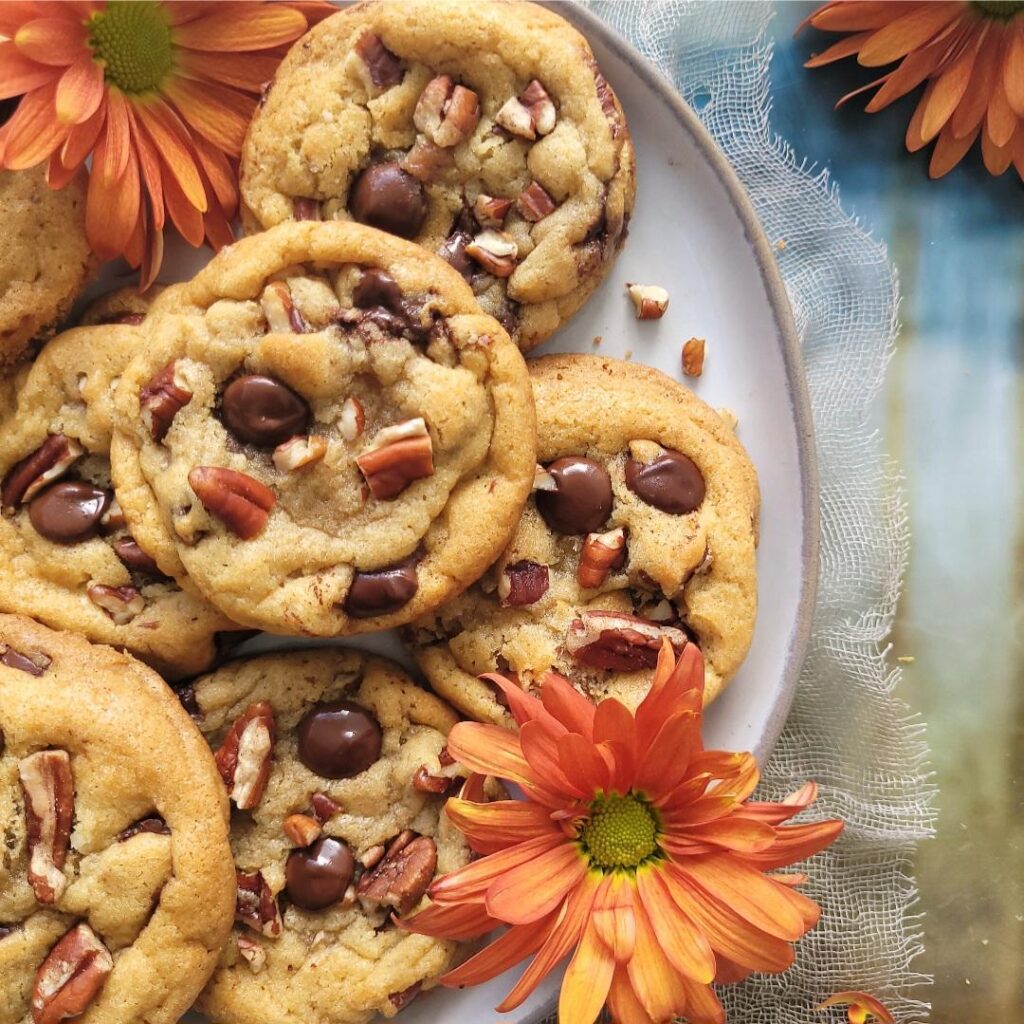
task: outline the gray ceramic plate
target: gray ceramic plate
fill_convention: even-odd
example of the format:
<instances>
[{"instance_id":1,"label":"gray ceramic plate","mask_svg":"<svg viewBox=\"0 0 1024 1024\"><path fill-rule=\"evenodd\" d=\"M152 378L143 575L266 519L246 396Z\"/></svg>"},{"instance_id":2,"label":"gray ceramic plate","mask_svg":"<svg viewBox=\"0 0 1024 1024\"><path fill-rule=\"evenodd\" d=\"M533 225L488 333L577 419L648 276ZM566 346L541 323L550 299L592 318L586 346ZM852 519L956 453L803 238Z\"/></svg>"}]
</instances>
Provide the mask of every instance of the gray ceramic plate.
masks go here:
<instances>
[{"instance_id":1,"label":"gray ceramic plate","mask_svg":"<svg viewBox=\"0 0 1024 1024\"><path fill-rule=\"evenodd\" d=\"M763 499L759 556L759 618L750 656L724 695L709 709L705 740L711 746L768 753L777 738L791 702L808 639L815 588L818 548L817 486L810 405L791 313L770 245L735 174L690 109L647 62L589 12L566 4L557 9L584 32L625 108L635 142L638 166L638 200L626 248L604 286L543 351L595 352L593 339L601 337L600 354L645 362L680 380L680 345L692 335L707 339L707 367L693 388L712 405L728 407L739 417L738 435L750 453L759 473ZM493 1008L513 984L517 971L487 985L463 991L438 990L401 1013L403 1024L476 1024L497 1018ZM623 287L627 280L664 285L672 298L667 315L658 322L637 323ZM553 976L518 1010L502 1018L516 1024L537 1021L551 1005L560 980ZM180 280L189 277L208 256L171 244L162 280ZM382 633L357 642L410 664L394 636ZM266 649L298 643L265 636L250 642L248 649ZM97 290L120 284L110 272Z\"/></svg>"}]
</instances>

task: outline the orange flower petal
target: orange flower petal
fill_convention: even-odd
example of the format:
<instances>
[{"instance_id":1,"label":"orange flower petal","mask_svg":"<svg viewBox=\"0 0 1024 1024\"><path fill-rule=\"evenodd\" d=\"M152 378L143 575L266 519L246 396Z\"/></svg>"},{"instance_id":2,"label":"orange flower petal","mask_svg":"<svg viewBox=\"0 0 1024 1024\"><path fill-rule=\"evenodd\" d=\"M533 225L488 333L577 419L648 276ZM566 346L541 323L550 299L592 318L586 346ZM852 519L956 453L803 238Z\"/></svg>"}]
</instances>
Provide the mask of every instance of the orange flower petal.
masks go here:
<instances>
[{"instance_id":1,"label":"orange flower petal","mask_svg":"<svg viewBox=\"0 0 1024 1024\"><path fill-rule=\"evenodd\" d=\"M744 853L753 853L768 850L775 842L775 830L767 824L734 817L723 817L688 829L686 835L696 841Z\"/></svg>"},{"instance_id":2,"label":"orange flower petal","mask_svg":"<svg viewBox=\"0 0 1024 1024\"><path fill-rule=\"evenodd\" d=\"M28 22L20 27L14 35L14 43L24 56L39 63L55 66L67 66L74 62L87 51L85 26L79 21L62 17L45 17Z\"/></svg>"},{"instance_id":3,"label":"orange flower petal","mask_svg":"<svg viewBox=\"0 0 1024 1024\"><path fill-rule=\"evenodd\" d=\"M583 883L570 896L555 918L555 922L533 960L508 995L496 1008L500 1012L507 1012L521 1005L543 979L570 951L580 940L587 925L587 919L594 899L596 884Z\"/></svg>"},{"instance_id":4,"label":"orange flower petal","mask_svg":"<svg viewBox=\"0 0 1024 1024\"><path fill-rule=\"evenodd\" d=\"M636 724L632 713L620 702L612 697L600 702L596 709L594 721L594 743L613 741L624 743L628 748L635 749L637 740Z\"/></svg>"},{"instance_id":5,"label":"orange flower petal","mask_svg":"<svg viewBox=\"0 0 1024 1024\"><path fill-rule=\"evenodd\" d=\"M395 924L403 930L435 937L442 937L464 941L482 936L494 930L500 924L487 914L485 908L480 904L464 904L453 906L441 906L433 904L408 919L396 919Z\"/></svg>"},{"instance_id":6,"label":"orange flower petal","mask_svg":"<svg viewBox=\"0 0 1024 1024\"><path fill-rule=\"evenodd\" d=\"M935 0L929 3L899 16L878 30L861 49L857 60L861 65L870 67L886 65L921 47L951 22L962 15L965 9L962 4L953 0Z\"/></svg>"},{"instance_id":7,"label":"orange flower petal","mask_svg":"<svg viewBox=\"0 0 1024 1024\"><path fill-rule=\"evenodd\" d=\"M552 672L546 672L540 678L540 697L545 709L571 732L580 734L589 740L593 740L593 724L596 713L596 707L578 692L564 677Z\"/></svg>"},{"instance_id":8,"label":"orange flower petal","mask_svg":"<svg viewBox=\"0 0 1024 1024\"><path fill-rule=\"evenodd\" d=\"M151 221L155 230L162 231L165 221L161 161L145 131L141 129L135 111L129 106L128 112L131 140L138 158L142 177L149 199Z\"/></svg>"},{"instance_id":9,"label":"orange flower petal","mask_svg":"<svg viewBox=\"0 0 1024 1024\"><path fill-rule=\"evenodd\" d=\"M945 49L945 44L941 41L907 55L896 69L889 74L881 86L865 107L865 111L869 113L877 112L908 93L919 85L934 72L940 61Z\"/></svg>"},{"instance_id":10,"label":"orange flower petal","mask_svg":"<svg viewBox=\"0 0 1024 1024\"><path fill-rule=\"evenodd\" d=\"M575 844L565 841L539 854L529 862L506 870L488 886L485 904L490 915L511 924L524 924L538 920L556 908L566 896L583 879L587 869L586 861Z\"/></svg>"},{"instance_id":11,"label":"orange flower petal","mask_svg":"<svg viewBox=\"0 0 1024 1024\"><path fill-rule=\"evenodd\" d=\"M701 707L704 682L703 660L695 644L687 644L677 660L670 645L666 639L662 647L650 690L635 712L639 751L644 752L660 731L665 721L672 715L684 710L699 711Z\"/></svg>"},{"instance_id":12,"label":"orange flower petal","mask_svg":"<svg viewBox=\"0 0 1024 1024\"><path fill-rule=\"evenodd\" d=\"M737 964L720 954L716 959L715 983L720 984L735 984L746 979L752 973L750 969Z\"/></svg>"},{"instance_id":13,"label":"orange flower petal","mask_svg":"<svg viewBox=\"0 0 1024 1024\"><path fill-rule=\"evenodd\" d=\"M86 203L86 233L91 247L101 259L110 259L123 253L131 237L139 217L140 199L138 167L134 155L130 153L124 174L118 180L111 180L108 171L109 160L108 145L109 134L104 133L94 151L93 171L90 175Z\"/></svg>"},{"instance_id":14,"label":"orange flower petal","mask_svg":"<svg viewBox=\"0 0 1024 1024\"><path fill-rule=\"evenodd\" d=\"M215 202L211 202L208 210L202 216L203 226L207 243L216 251L234 243L235 237L230 221L221 207Z\"/></svg>"},{"instance_id":15,"label":"orange flower petal","mask_svg":"<svg viewBox=\"0 0 1024 1024\"><path fill-rule=\"evenodd\" d=\"M0 35L11 39L21 26L26 23L46 15L47 9L59 11L63 8L37 0L5 0L0 6Z\"/></svg>"},{"instance_id":16,"label":"orange flower petal","mask_svg":"<svg viewBox=\"0 0 1024 1024\"><path fill-rule=\"evenodd\" d=\"M1003 146L999 146L994 143L987 130L982 132L982 153L984 164L989 173L995 176L1003 174L1008 168L1012 162L1014 149L1014 140L1013 136Z\"/></svg>"},{"instance_id":17,"label":"orange flower petal","mask_svg":"<svg viewBox=\"0 0 1024 1024\"><path fill-rule=\"evenodd\" d=\"M569 733L557 741L560 762L589 796L599 791L608 790L612 772L608 763L593 742L576 733Z\"/></svg>"},{"instance_id":18,"label":"orange flower petal","mask_svg":"<svg viewBox=\"0 0 1024 1024\"><path fill-rule=\"evenodd\" d=\"M725 1024L725 1012L723 1006L714 992L709 986L697 984L690 979L683 977L679 979L686 994L686 1018L689 1024Z\"/></svg>"},{"instance_id":19,"label":"orange flower petal","mask_svg":"<svg viewBox=\"0 0 1024 1024\"><path fill-rule=\"evenodd\" d=\"M667 1021L686 1014L686 992L681 983L681 979L663 952L642 905L637 903L634 907L636 931L636 943L634 955L626 966L630 982L640 1001L649 1015L656 1021Z\"/></svg>"},{"instance_id":20,"label":"orange flower petal","mask_svg":"<svg viewBox=\"0 0 1024 1024\"><path fill-rule=\"evenodd\" d=\"M999 46L985 45L980 48L968 86L949 123L954 137L960 139L975 132L985 116L998 70L999 60Z\"/></svg>"},{"instance_id":21,"label":"orange flower petal","mask_svg":"<svg viewBox=\"0 0 1024 1024\"><path fill-rule=\"evenodd\" d=\"M105 183L108 187L122 176L128 163L131 150L130 128L128 116L128 102L118 89L110 89L108 93L106 126L104 131L105 143L105 160L99 171L105 175Z\"/></svg>"},{"instance_id":22,"label":"orange flower petal","mask_svg":"<svg viewBox=\"0 0 1024 1024\"><path fill-rule=\"evenodd\" d=\"M172 76L164 83L162 91L174 104L185 122L230 156L239 157L247 126L256 108L256 99L232 89L212 83L202 83L184 78Z\"/></svg>"},{"instance_id":23,"label":"orange flower petal","mask_svg":"<svg viewBox=\"0 0 1024 1024\"><path fill-rule=\"evenodd\" d=\"M278 4L249 7L242 18L233 10L221 10L178 26L173 33L176 46L202 51L225 52L239 52L264 49L291 42L306 30L306 18L299 12Z\"/></svg>"},{"instance_id":24,"label":"orange flower petal","mask_svg":"<svg viewBox=\"0 0 1024 1024\"><path fill-rule=\"evenodd\" d=\"M716 970L715 956L704 934L673 900L662 873L656 866L643 868L637 872L636 880L639 894L656 937L666 955L677 971L700 984L708 984L714 979Z\"/></svg>"},{"instance_id":25,"label":"orange flower petal","mask_svg":"<svg viewBox=\"0 0 1024 1024\"><path fill-rule=\"evenodd\" d=\"M450 755L473 772L496 776L516 782L533 780L533 772L523 753L518 737L502 727L487 724L460 722L453 727L449 734L448 747Z\"/></svg>"},{"instance_id":26,"label":"orange flower petal","mask_svg":"<svg viewBox=\"0 0 1024 1024\"><path fill-rule=\"evenodd\" d=\"M608 996L608 1006L615 1024L655 1024L639 1001L629 980L628 974L624 968L618 968L614 972Z\"/></svg>"},{"instance_id":27,"label":"orange flower petal","mask_svg":"<svg viewBox=\"0 0 1024 1024\"><path fill-rule=\"evenodd\" d=\"M182 74L193 79L218 82L223 85L258 94L263 86L272 79L279 63L279 58L255 53L203 53L183 49L177 56L177 67Z\"/></svg>"},{"instance_id":28,"label":"orange flower petal","mask_svg":"<svg viewBox=\"0 0 1024 1024\"><path fill-rule=\"evenodd\" d=\"M1010 105L1001 84L997 82L992 89L986 117L986 133L995 147L1000 149L1006 145L1012 137L1018 123L1017 117Z\"/></svg>"},{"instance_id":29,"label":"orange flower petal","mask_svg":"<svg viewBox=\"0 0 1024 1024\"><path fill-rule=\"evenodd\" d=\"M690 772L692 760L700 745L700 713L689 710L684 710L672 715L665 720L660 730L648 747L637 769L633 785L636 790L648 794L654 802L671 794Z\"/></svg>"},{"instance_id":30,"label":"orange flower petal","mask_svg":"<svg viewBox=\"0 0 1024 1024\"><path fill-rule=\"evenodd\" d=\"M831 996L818 1006L819 1010L835 1006L848 1006L848 1019L851 1024L865 1024L869 1014L874 1016L883 1024L894 1024L894 1018L888 1009L875 997L867 993L858 991L841 991Z\"/></svg>"},{"instance_id":31,"label":"orange flower petal","mask_svg":"<svg viewBox=\"0 0 1024 1024\"><path fill-rule=\"evenodd\" d=\"M564 1024L593 1024L600 1013L608 994L615 969L615 962L603 947L593 927L588 927L584 933L581 941L566 970L559 995L558 1020Z\"/></svg>"},{"instance_id":32,"label":"orange flower petal","mask_svg":"<svg viewBox=\"0 0 1024 1024\"><path fill-rule=\"evenodd\" d=\"M1011 107L1019 117L1024 118L1024 20L1017 18L1007 29L1005 52L1003 64L1003 87Z\"/></svg>"},{"instance_id":33,"label":"orange flower petal","mask_svg":"<svg viewBox=\"0 0 1024 1024\"><path fill-rule=\"evenodd\" d=\"M160 98L133 101L134 115L160 156L162 165L168 169L187 201L201 211L205 211L207 202L203 183L188 141L189 133L174 112Z\"/></svg>"},{"instance_id":34,"label":"orange flower petal","mask_svg":"<svg viewBox=\"0 0 1024 1024\"><path fill-rule=\"evenodd\" d=\"M146 216L144 208L140 208L131 234L123 249L122 255L126 262L133 268L137 268L141 266L146 245Z\"/></svg>"},{"instance_id":35,"label":"orange flower petal","mask_svg":"<svg viewBox=\"0 0 1024 1024\"><path fill-rule=\"evenodd\" d=\"M204 210L197 209L183 193L173 175L162 173L163 196L167 214L182 237L191 245L195 247L202 245L205 237ZM206 202L204 194L204 207Z\"/></svg>"},{"instance_id":36,"label":"orange flower petal","mask_svg":"<svg viewBox=\"0 0 1024 1024\"><path fill-rule=\"evenodd\" d=\"M925 146L926 142L921 133L924 116L934 86L934 82L928 82L908 125L905 137L905 144L908 151L915 152Z\"/></svg>"},{"instance_id":37,"label":"orange flower petal","mask_svg":"<svg viewBox=\"0 0 1024 1024\"><path fill-rule=\"evenodd\" d=\"M48 187L53 190L58 190L63 188L80 173L80 167L65 168L60 159L59 155L56 151L50 157L47 163L46 178Z\"/></svg>"},{"instance_id":38,"label":"orange flower petal","mask_svg":"<svg viewBox=\"0 0 1024 1024\"><path fill-rule=\"evenodd\" d=\"M563 836L546 836L524 842L514 847L494 853L439 878L429 888L428 893L435 902L446 904L467 901L483 902L486 892L493 881L504 873L523 864L528 863L551 849L566 844Z\"/></svg>"},{"instance_id":39,"label":"orange flower petal","mask_svg":"<svg viewBox=\"0 0 1024 1024\"><path fill-rule=\"evenodd\" d=\"M559 759L559 739L553 736L539 721L526 722L521 728L519 738L523 754L529 763L533 778L544 781L546 788L572 798L590 798L594 792L572 781L569 773L563 771ZM570 765L569 772L575 774Z\"/></svg>"},{"instance_id":40,"label":"orange flower petal","mask_svg":"<svg viewBox=\"0 0 1024 1024\"><path fill-rule=\"evenodd\" d=\"M604 876L598 888L591 916L591 922L602 942L609 950L614 961L621 964L626 963L633 954L635 946L635 924L633 914L633 884L622 875L612 874Z\"/></svg>"},{"instance_id":41,"label":"orange flower petal","mask_svg":"<svg viewBox=\"0 0 1024 1024\"><path fill-rule=\"evenodd\" d=\"M61 160L65 167L71 168L80 166L86 159L92 151L104 125L106 116L106 107L103 103L86 122L71 127L60 151Z\"/></svg>"},{"instance_id":42,"label":"orange flower petal","mask_svg":"<svg viewBox=\"0 0 1024 1024\"><path fill-rule=\"evenodd\" d=\"M775 825L783 823L813 804L818 796L818 787L815 781L809 781L799 789L788 795L781 802L755 802L744 804L741 814L745 817Z\"/></svg>"},{"instance_id":43,"label":"orange flower petal","mask_svg":"<svg viewBox=\"0 0 1024 1024\"><path fill-rule=\"evenodd\" d=\"M551 919L524 926L512 927L482 950L440 978L442 985L453 988L479 984L501 974L539 949L550 930L554 919L553 914Z\"/></svg>"},{"instance_id":44,"label":"orange flower petal","mask_svg":"<svg viewBox=\"0 0 1024 1024\"><path fill-rule=\"evenodd\" d=\"M835 43L819 54L814 55L805 62L804 66L808 68L814 68L826 65L857 53L861 46L873 34L869 30L851 35Z\"/></svg>"},{"instance_id":45,"label":"orange flower petal","mask_svg":"<svg viewBox=\"0 0 1024 1024\"><path fill-rule=\"evenodd\" d=\"M935 79L935 85L923 118L921 129L921 137L928 141L935 137L950 118L966 92L974 65L976 49L971 48L948 69Z\"/></svg>"},{"instance_id":46,"label":"orange flower petal","mask_svg":"<svg viewBox=\"0 0 1024 1024\"><path fill-rule=\"evenodd\" d=\"M104 99L104 79L102 67L94 61L90 55L84 55L65 71L58 84L55 100L57 119L66 124L80 124L86 121L98 110Z\"/></svg>"},{"instance_id":47,"label":"orange flower petal","mask_svg":"<svg viewBox=\"0 0 1024 1024\"><path fill-rule=\"evenodd\" d=\"M785 867L809 857L830 845L843 830L844 822L836 820L825 821L785 827L777 829L774 844L768 849L757 853L744 855L745 860L763 871Z\"/></svg>"},{"instance_id":48,"label":"orange flower petal","mask_svg":"<svg viewBox=\"0 0 1024 1024\"><path fill-rule=\"evenodd\" d=\"M546 836L562 835L545 808L528 802L511 800L480 804L452 797L445 805L445 812L455 825L465 836L474 850L481 853L491 853L526 840Z\"/></svg>"},{"instance_id":49,"label":"orange flower petal","mask_svg":"<svg viewBox=\"0 0 1024 1024\"><path fill-rule=\"evenodd\" d=\"M4 127L4 139L3 158L5 168L13 170L27 169L43 161L63 143L68 131L67 126L60 125L53 116L53 103L57 83L52 83L27 94Z\"/></svg>"},{"instance_id":50,"label":"orange flower petal","mask_svg":"<svg viewBox=\"0 0 1024 1024\"><path fill-rule=\"evenodd\" d=\"M842 0L842 2L830 3L812 13L808 20L818 30L837 32L858 31L886 27L894 18L894 6L891 0ZM900 4L898 9L906 11L921 4Z\"/></svg>"},{"instance_id":51,"label":"orange flower petal","mask_svg":"<svg viewBox=\"0 0 1024 1024\"><path fill-rule=\"evenodd\" d=\"M20 54L12 41L3 39L0 43L0 98L17 97L56 80L61 73L60 69L38 64Z\"/></svg>"}]
</instances>

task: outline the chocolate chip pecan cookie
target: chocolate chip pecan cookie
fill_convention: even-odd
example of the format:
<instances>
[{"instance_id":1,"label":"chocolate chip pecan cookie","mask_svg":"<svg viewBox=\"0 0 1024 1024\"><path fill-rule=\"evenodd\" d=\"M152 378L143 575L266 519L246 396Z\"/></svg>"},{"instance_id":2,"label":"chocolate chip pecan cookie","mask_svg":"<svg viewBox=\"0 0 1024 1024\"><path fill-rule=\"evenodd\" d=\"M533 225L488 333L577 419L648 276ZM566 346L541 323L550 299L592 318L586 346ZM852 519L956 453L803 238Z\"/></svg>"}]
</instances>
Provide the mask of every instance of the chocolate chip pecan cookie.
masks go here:
<instances>
[{"instance_id":1,"label":"chocolate chip pecan cookie","mask_svg":"<svg viewBox=\"0 0 1024 1024\"><path fill-rule=\"evenodd\" d=\"M739 667L751 642L756 606L755 550L760 494L752 464L724 420L686 388L648 367L593 356L565 355L530 361L538 418L538 464L534 489L512 543L478 584L406 630L418 661L436 691L473 719L497 722L508 720L492 686L477 676L494 671L515 675L526 688L546 669L560 671L595 701L613 695L633 708L644 697L663 637L679 649L688 642L698 643L706 662L706 700L712 700Z\"/></svg>"},{"instance_id":2,"label":"chocolate chip pecan cookie","mask_svg":"<svg viewBox=\"0 0 1024 1024\"><path fill-rule=\"evenodd\" d=\"M235 932L198 1006L223 1024L361 1024L377 1012L391 1017L422 988L429 989L452 963L456 945L402 932L391 919L417 907L434 877L468 863L469 849L442 811L446 792L459 784L458 768L446 754L445 737L457 718L450 708L412 682L395 664L354 650L333 648L272 654L230 663L194 683L185 699L212 747L233 807L231 838L238 884Z\"/></svg>"},{"instance_id":3,"label":"chocolate chip pecan cookie","mask_svg":"<svg viewBox=\"0 0 1024 1024\"><path fill-rule=\"evenodd\" d=\"M150 555L128 529L111 481L109 457L113 388L125 364L138 351L139 340L131 326L112 326L69 330L48 344L19 384L16 412L0 434L0 611L28 614L51 626L83 633L92 640L128 649L172 677L207 669L215 657L219 631L230 632L239 628L196 594L187 592L160 571Z\"/></svg>"},{"instance_id":4,"label":"chocolate chip pecan cookie","mask_svg":"<svg viewBox=\"0 0 1024 1024\"><path fill-rule=\"evenodd\" d=\"M358 3L318 25L289 52L250 126L242 157L243 222L254 231L291 219L356 220L408 238L443 256L469 280L484 311L501 321L525 351L540 343L571 317L601 282L623 243L635 193L635 159L623 111L584 38L554 12L526 2L425 0L407 3Z\"/></svg>"},{"instance_id":5,"label":"chocolate chip pecan cookie","mask_svg":"<svg viewBox=\"0 0 1024 1024\"><path fill-rule=\"evenodd\" d=\"M175 573L167 545L206 597L239 623L280 633L339 636L397 625L435 606L475 580L508 542L533 479L535 429L530 381L521 355L497 321L480 314L468 285L447 264L408 242L360 225L340 223L287 223L237 243L212 261L192 282L158 299L143 326L145 349L123 375L117 397L123 441L111 453L119 496L131 528L165 571Z\"/></svg>"},{"instance_id":6,"label":"chocolate chip pecan cookie","mask_svg":"<svg viewBox=\"0 0 1024 1024\"><path fill-rule=\"evenodd\" d=\"M33 339L46 336L66 314L93 271L95 265L85 238L85 184L83 175L56 192L47 187L44 168L21 171L0 171L0 223L4 236L4 244L0 249L0 366L17 361Z\"/></svg>"},{"instance_id":7,"label":"chocolate chip pecan cookie","mask_svg":"<svg viewBox=\"0 0 1024 1024\"><path fill-rule=\"evenodd\" d=\"M0 615L0 815L6 841L0 864L0 1020L7 1024L53 1024L72 1017L97 1024L171 1024L179 1019L212 972L231 927L235 885L228 841L227 802L209 749L160 677L129 656L68 633L57 633L21 616Z\"/></svg>"}]
</instances>

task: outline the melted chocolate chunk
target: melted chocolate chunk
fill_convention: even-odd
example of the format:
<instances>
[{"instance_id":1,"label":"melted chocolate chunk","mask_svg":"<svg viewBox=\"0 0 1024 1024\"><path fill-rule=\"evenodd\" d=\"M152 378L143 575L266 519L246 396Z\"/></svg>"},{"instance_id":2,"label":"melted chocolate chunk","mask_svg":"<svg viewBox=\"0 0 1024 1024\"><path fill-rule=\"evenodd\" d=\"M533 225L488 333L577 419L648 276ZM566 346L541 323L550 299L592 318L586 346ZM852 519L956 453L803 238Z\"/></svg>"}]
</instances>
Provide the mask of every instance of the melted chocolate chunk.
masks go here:
<instances>
[{"instance_id":1,"label":"melted chocolate chunk","mask_svg":"<svg viewBox=\"0 0 1024 1024\"><path fill-rule=\"evenodd\" d=\"M393 161L369 166L357 178L350 193L349 204L353 217L358 221L407 239L414 238L420 231L427 215L427 201L422 184Z\"/></svg>"},{"instance_id":2,"label":"melted chocolate chunk","mask_svg":"<svg viewBox=\"0 0 1024 1024\"><path fill-rule=\"evenodd\" d=\"M197 701L193 684L189 684L179 688L175 688L174 692L182 706L192 719L196 721L201 721L203 716Z\"/></svg>"},{"instance_id":3,"label":"melted chocolate chunk","mask_svg":"<svg viewBox=\"0 0 1024 1024\"><path fill-rule=\"evenodd\" d=\"M353 291L353 302L358 307L364 309L380 306L395 312L402 312L402 292L393 278L384 271L376 268L364 270Z\"/></svg>"},{"instance_id":4,"label":"melted chocolate chunk","mask_svg":"<svg viewBox=\"0 0 1024 1024\"><path fill-rule=\"evenodd\" d=\"M123 842L141 833L171 835L170 829L162 818L158 816L151 816L140 820L119 833L116 838L118 842Z\"/></svg>"},{"instance_id":5,"label":"melted chocolate chunk","mask_svg":"<svg viewBox=\"0 0 1024 1024\"><path fill-rule=\"evenodd\" d=\"M537 509L549 527L562 534L579 535L597 531L604 525L610 513L612 504L612 490L610 478L603 466L590 459L582 457L564 457L545 467L555 480L556 488L552 491L538 490L535 494Z\"/></svg>"},{"instance_id":6,"label":"melted chocolate chunk","mask_svg":"<svg viewBox=\"0 0 1024 1024\"><path fill-rule=\"evenodd\" d=\"M653 461L644 465L631 458L627 460L625 468L625 480L628 487L644 502L664 512L675 515L684 515L695 511L703 502L706 492L705 481L698 467L686 456L677 452L667 450Z\"/></svg>"},{"instance_id":7,"label":"melted chocolate chunk","mask_svg":"<svg viewBox=\"0 0 1024 1024\"><path fill-rule=\"evenodd\" d=\"M4 939L15 931L15 925L0 924L0 940Z\"/></svg>"},{"instance_id":8,"label":"melted chocolate chunk","mask_svg":"<svg viewBox=\"0 0 1024 1024\"><path fill-rule=\"evenodd\" d=\"M36 677L41 677L51 662L51 658L38 652L34 659L10 647L6 647L0 655L0 662L9 668L22 671Z\"/></svg>"},{"instance_id":9,"label":"melted chocolate chunk","mask_svg":"<svg viewBox=\"0 0 1024 1024\"><path fill-rule=\"evenodd\" d=\"M448 237L438 250L438 254L444 259L468 281L472 279L476 266L466 252L467 246L471 243L472 239L470 235L462 231L457 231Z\"/></svg>"},{"instance_id":10,"label":"melted chocolate chunk","mask_svg":"<svg viewBox=\"0 0 1024 1024\"><path fill-rule=\"evenodd\" d=\"M221 407L222 415L226 426L240 441L262 447L274 447L294 436L306 433L310 417L309 405L302 398L284 384L269 377L258 375L247 375L234 379L223 392Z\"/></svg>"},{"instance_id":11,"label":"melted chocolate chunk","mask_svg":"<svg viewBox=\"0 0 1024 1024\"><path fill-rule=\"evenodd\" d=\"M349 699L317 705L308 712L298 726L298 752L300 760L311 771L325 778L336 779L349 778L359 774L375 763L380 754L382 738L380 725L369 711Z\"/></svg>"},{"instance_id":12,"label":"melted chocolate chunk","mask_svg":"<svg viewBox=\"0 0 1024 1024\"><path fill-rule=\"evenodd\" d=\"M356 572L343 603L344 612L354 618L367 618L391 613L401 608L411 600L418 590L417 564L422 556L417 552L409 558L393 566L370 572Z\"/></svg>"},{"instance_id":13,"label":"melted chocolate chunk","mask_svg":"<svg viewBox=\"0 0 1024 1024\"><path fill-rule=\"evenodd\" d=\"M352 881L355 867L353 855L346 844L332 837L323 837L307 849L296 849L289 855L286 865L286 894L295 905L303 909L314 911L323 909L341 900Z\"/></svg>"},{"instance_id":14,"label":"melted chocolate chunk","mask_svg":"<svg viewBox=\"0 0 1024 1024\"><path fill-rule=\"evenodd\" d=\"M130 570L163 579L167 578L160 570L154 559L140 547L130 535L116 539L111 545L118 557Z\"/></svg>"},{"instance_id":15,"label":"melted chocolate chunk","mask_svg":"<svg viewBox=\"0 0 1024 1024\"><path fill-rule=\"evenodd\" d=\"M83 481L62 481L54 484L33 498L29 506L29 518L36 531L45 538L57 543L76 543L94 536L98 529L100 521L110 499L110 493Z\"/></svg>"}]
</instances>

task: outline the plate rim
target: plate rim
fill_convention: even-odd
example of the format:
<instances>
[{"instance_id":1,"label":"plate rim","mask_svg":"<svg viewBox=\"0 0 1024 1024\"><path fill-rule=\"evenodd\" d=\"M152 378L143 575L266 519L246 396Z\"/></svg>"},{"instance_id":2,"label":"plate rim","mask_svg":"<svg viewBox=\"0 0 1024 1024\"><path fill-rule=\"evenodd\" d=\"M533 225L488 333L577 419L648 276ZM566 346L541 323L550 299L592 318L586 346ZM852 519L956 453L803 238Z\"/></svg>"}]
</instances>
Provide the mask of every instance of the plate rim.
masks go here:
<instances>
[{"instance_id":1,"label":"plate rim","mask_svg":"<svg viewBox=\"0 0 1024 1024\"><path fill-rule=\"evenodd\" d=\"M797 450L801 484L801 507L804 523L801 550L801 584L795 624L786 655L780 695L769 716L767 724L753 751L760 763L765 761L776 745L792 705L810 641L819 573L820 527L820 491L813 416L801 345L788 294L771 246L747 192L724 153L699 118L669 80L627 40L578 0L542 0L542 4L564 17L587 38L596 37L607 49L614 50L661 100L695 144L726 191L727 197L742 225L763 282L779 340L797 434Z\"/></svg>"}]
</instances>

